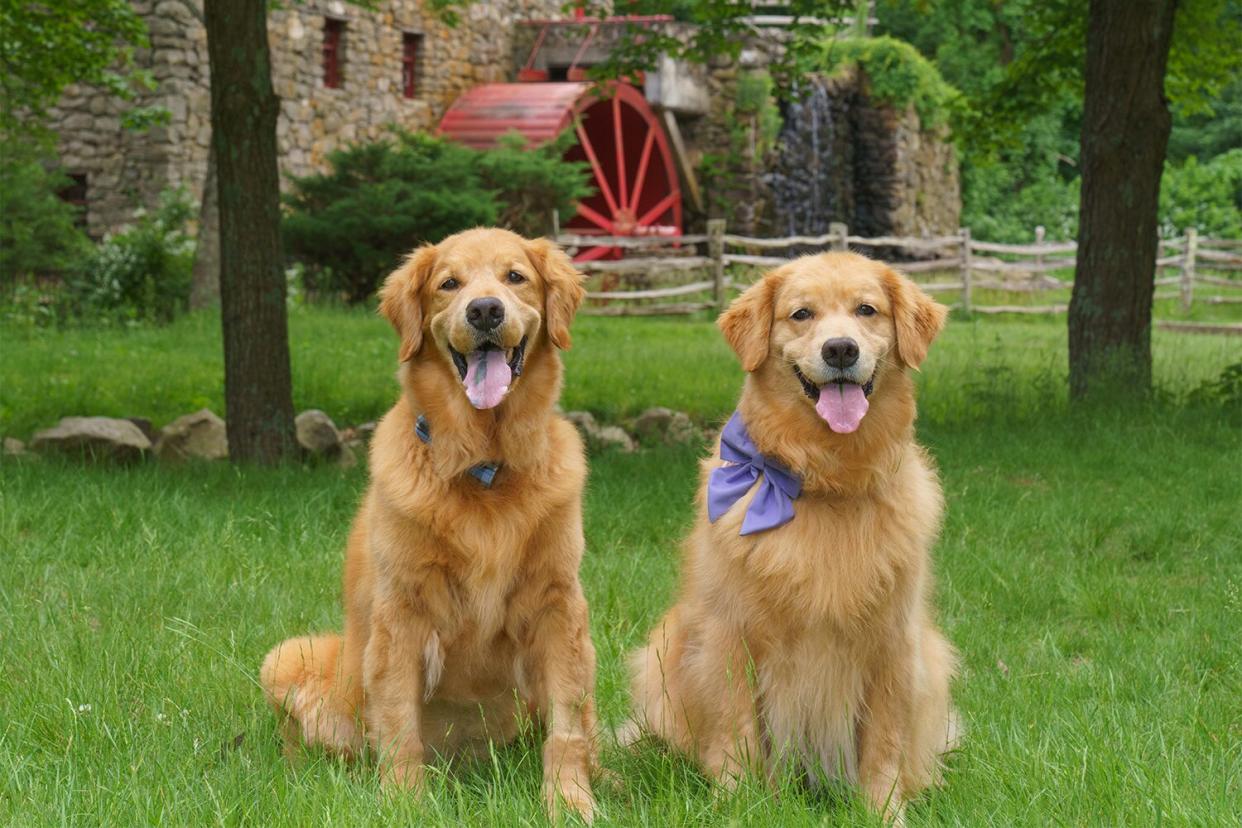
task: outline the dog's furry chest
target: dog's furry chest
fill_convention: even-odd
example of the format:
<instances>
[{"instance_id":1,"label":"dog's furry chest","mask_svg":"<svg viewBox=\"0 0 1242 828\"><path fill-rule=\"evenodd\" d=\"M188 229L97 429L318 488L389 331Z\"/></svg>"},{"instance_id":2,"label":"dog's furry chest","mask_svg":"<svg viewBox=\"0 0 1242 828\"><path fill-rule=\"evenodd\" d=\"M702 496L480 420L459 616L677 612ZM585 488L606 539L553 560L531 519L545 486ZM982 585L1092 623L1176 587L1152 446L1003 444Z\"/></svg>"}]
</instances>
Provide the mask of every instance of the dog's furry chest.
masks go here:
<instances>
[{"instance_id":1,"label":"dog's furry chest","mask_svg":"<svg viewBox=\"0 0 1242 828\"><path fill-rule=\"evenodd\" d=\"M849 646L823 628L790 635L778 651L766 654L756 665L757 695L765 752L773 772L804 776L813 784L834 779L857 781L857 721L863 701L864 681L862 666Z\"/></svg>"},{"instance_id":2,"label":"dog's furry chest","mask_svg":"<svg viewBox=\"0 0 1242 828\"><path fill-rule=\"evenodd\" d=\"M741 521L759 487L746 494L721 520L707 526L708 537L702 554L725 565L732 576L722 572L724 585L746 585L743 600L751 606L752 614L797 627L813 628L827 622L840 631L862 634L878 613L919 586L940 523L941 494L934 475L923 462L909 462L888 487L849 496L808 493L794 501L794 519L781 527L747 536L740 535Z\"/></svg>"}]
</instances>

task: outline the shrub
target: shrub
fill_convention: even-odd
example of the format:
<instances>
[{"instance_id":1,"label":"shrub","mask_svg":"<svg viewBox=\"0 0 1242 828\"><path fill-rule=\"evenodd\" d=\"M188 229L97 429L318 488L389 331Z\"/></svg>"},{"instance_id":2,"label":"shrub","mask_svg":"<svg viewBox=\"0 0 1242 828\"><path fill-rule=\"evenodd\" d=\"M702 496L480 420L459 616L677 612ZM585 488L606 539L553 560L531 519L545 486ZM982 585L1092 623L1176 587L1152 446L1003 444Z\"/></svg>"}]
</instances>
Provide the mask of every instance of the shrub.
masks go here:
<instances>
[{"instance_id":1,"label":"shrub","mask_svg":"<svg viewBox=\"0 0 1242 828\"><path fill-rule=\"evenodd\" d=\"M287 197L283 233L288 254L307 265L305 276L309 289L340 291L349 302L365 301L404 254L421 242L435 242L452 233L478 225L501 224L529 236L545 233L552 208L570 212L574 201L588 193L586 166L562 160L569 137L528 151L519 135L507 136L495 150L476 151L458 143L420 133L395 132L391 139L339 150L330 155L331 172L293 179L294 191Z\"/></svg>"},{"instance_id":2,"label":"shrub","mask_svg":"<svg viewBox=\"0 0 1242 828\"><path fill-rule=\"evenodd\" d=\"M1180 236L1188 227L1195 226L1202 235L1224 238L1242 238L1242 147L1219 155L1202 165L1192 155L1180 166L1166 165L1160 193L1160 231L1165 237Z\"/></svg>"},{"instance_id":3,"label":"shrub","mask_svg":"<svg viewBox=\"0 0 1242 828\"><path fill-rule=\"evenodd\" d=\"M59 170L47 168L37 153L16 142L5 142L0 149L0 285L14 285L19 278L63 272L81 260L90 251L90 240L75 226L76 210L56 194L71 183Z\"/></svg>"},{"instance_id":4,"label":"shrub","mask_svg":"<svg viewBox=\"0 0 1242 828\"><path fill-rule=\"evenodd\" d=\"M839 71L851 66L858 66L865 72L870 84L870 93L875 99L900 109L913 105L925 130L946 123L954 108L960 105L961 94L943 79L938 69L909 44L890 36L871 37L827 38L820 47L818 55L805 68L817 71Z\"/></svg>"},{"instance_id":5,"label":"shrub","mask_svg":"<svg viewBox=\"0 0 1242 828\"><path fill-rule=\"evenodd\" d=\"M124 232L108 237L67 281L67 296L74 314L85 317L100 316L121 320L168 322L188 307L194 251L194 244L187 231L187 223L195 213L185 190L163 192L158 208L152 212L139 212L135 225Z\"/></svg>"}]
</instances>

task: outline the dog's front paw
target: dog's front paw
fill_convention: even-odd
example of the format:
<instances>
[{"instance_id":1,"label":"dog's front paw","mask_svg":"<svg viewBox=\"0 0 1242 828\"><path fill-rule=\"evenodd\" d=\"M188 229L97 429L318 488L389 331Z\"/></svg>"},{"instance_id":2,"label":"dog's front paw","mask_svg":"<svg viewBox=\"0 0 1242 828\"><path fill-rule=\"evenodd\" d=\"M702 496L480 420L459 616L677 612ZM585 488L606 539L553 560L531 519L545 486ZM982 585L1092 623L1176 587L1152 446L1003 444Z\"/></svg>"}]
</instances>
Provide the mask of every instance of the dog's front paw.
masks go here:
<instances>
[{"instance_id":1,"label":"dog's front paw","mask_svg":"<svg viewBox=\"0 0 1242 828\"><path fill-rule=\"evenodd\" d=\"M573 783L562 786L550 782L545 784L545 801L548 812L554 824L561 824L564 811L573 814L587 824L592 823L595 815L596 804L593 794L588 786Z\"/></svg>"},{"instance_id":2,"label":"dog's front paw","mask_svg":"<svg viewBox=\"0 0 1242 828\"><path fill-rule=\"evenodd\" d=\"M421 796L424 785L424 767L422 761L402 761L398 760L383 763L380 772L381 787L385 793L410 793L416 797Z\"/></svg>"}]
</instances>

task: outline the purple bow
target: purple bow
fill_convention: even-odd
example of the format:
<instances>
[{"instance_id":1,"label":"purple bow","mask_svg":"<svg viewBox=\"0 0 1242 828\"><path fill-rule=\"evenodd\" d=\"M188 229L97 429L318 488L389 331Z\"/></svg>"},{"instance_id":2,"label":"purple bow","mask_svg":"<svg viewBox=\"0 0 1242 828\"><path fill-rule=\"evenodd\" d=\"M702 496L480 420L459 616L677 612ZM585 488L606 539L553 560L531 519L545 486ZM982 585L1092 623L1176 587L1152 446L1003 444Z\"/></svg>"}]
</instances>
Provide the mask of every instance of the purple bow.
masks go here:
<instances>
[{"instance_id":1,"label":"purple bow","mask_svg":"<svg viewBox=\"0 0 1242 828\"><path fill-rule=\"evenodd\" d=\"M793 500L801 494L801 480L781 463L760 453L748 433L739 413L735 411L722 432L720 453L725 464L713 470L709 478L707 498L709 520L713 523L722 516L760 480L760 488L748 507L741 527L740 536L780 527L794 518Z\"/></svg>"}]
</instances>

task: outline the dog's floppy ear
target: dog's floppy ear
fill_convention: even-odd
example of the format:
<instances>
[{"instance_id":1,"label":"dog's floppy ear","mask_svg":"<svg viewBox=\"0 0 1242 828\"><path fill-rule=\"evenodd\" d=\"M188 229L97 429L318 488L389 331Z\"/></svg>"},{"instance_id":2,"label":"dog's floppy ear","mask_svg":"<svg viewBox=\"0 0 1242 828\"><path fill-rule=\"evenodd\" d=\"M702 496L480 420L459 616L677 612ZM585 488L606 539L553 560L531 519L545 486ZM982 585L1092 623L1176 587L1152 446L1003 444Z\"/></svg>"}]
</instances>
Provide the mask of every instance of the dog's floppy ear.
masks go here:
<instances>
[{"instance_id":1,"label":"dog's floppy ear","mask_svg":"<svg viewBox=\"0 0 1242 828\"><path fill-rule=\"evenodd\" d=\"M529 257L544 280L545 292L545 324L550 340L558 349L567 350L571 345L570 325L585 296L582 274L574 267L569 257L558 245L545 239L535 239L526 241Z\"/></svg>"},{"instance_id":2,"label":"dog's floppy ear","mask_svg":"<svg viewBox=\"0 0 1242 828\"><path fill-rule=\"evenodd\" d=\"M727 341L738 356L745 371L752 372L761 366L768 356L769 344L773 314L772 304L776 286L777 271L766 275L736 298L719 318L717 324Z\"/></svg>"},{"instance_id":3,"label":"dog's floppy ear","mask_svg":"<svg viewBox=\"0 0 1242 828\"><path fill-rule=\"evenodd\" d=\"M948 309L934 300L914 283L892 269L886 269L884 276L885 285L891 302L897 337L897 351L902 362L908 367L917 368L926 357L930 346L945 324Z\"/></svg>"},{"instance_id":4,"label":"dog's floppy ear","mask_svg":"<svg viewBox=\"0 0 1242 828\"><path fill-rule=\"evenodd\" d=\"M423 335L422 311L419 293L435 264L436 250L434 246L426 245L409 254L401 266L387 277L381 289L379 310L391 323L401 339L399 358L401 362L407 362L417 354L421 347Z\"/></svg>"}]
</instances>

